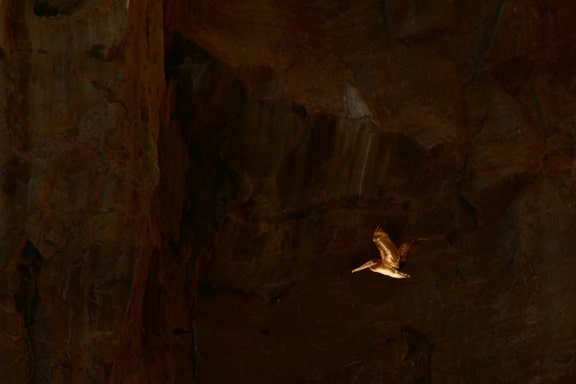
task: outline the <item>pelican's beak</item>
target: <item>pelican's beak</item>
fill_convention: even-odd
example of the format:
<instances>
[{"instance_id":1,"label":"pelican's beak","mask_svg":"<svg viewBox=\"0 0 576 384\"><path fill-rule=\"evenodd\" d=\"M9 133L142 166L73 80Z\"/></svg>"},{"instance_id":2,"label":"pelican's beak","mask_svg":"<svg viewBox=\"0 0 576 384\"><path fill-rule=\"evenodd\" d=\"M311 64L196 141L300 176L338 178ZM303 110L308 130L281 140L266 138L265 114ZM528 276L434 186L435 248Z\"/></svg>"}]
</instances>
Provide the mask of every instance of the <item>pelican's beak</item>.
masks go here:
<instances>
[{"instance_id":1,"label":"pelican's beak","mask_svg":"<svg viewBox=\"0 0 576 384\"><path fill-rule=\"evenodd\" d=\"M375 260L370 260L361 266L357 268L352 270L352 274L353 273L366 269L367 269L377 264L377 261Z\"/></svg>"}]
</instances>

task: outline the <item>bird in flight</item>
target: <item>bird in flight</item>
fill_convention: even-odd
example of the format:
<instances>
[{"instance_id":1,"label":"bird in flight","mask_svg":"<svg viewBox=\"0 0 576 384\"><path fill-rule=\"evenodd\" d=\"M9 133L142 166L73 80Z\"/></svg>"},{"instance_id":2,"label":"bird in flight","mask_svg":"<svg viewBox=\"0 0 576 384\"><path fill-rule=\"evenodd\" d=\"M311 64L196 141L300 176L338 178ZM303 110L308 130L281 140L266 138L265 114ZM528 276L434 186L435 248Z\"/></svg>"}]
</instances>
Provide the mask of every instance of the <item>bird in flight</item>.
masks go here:
<instances>
[{"instance_id":1,"label":"bird in flight","mask_svg":"<svg viewBox=\"0 0 576 384\"><path fill-rule=\"evenodd\" d=\"M394 278L410 278L410 275L399 271L400 263L405 261L408 253L415 242L422 239L415 240L401 244L398 249L386 233L378 226L374 231L372 240L376 246L380 255L380 259L373 259L359 267L351 271L354 273L366 269Z\"/></svg>"}]
</instances>

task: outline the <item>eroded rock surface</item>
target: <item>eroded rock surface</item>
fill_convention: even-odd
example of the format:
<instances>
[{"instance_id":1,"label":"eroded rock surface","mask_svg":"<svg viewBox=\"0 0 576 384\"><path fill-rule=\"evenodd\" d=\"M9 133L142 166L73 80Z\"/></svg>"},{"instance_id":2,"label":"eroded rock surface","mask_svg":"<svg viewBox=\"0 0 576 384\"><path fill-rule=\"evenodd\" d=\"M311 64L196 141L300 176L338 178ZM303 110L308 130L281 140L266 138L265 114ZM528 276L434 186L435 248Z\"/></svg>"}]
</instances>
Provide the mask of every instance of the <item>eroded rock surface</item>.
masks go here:
<instances>
[{"instance_id":1,"label":"eroded rock surface","mask_svg":"<svg viewBox=\"0 0 576 384\"><path fill-rule=\"evenodd\" d=\"M0 207L0 382L148 383L562 383L576 380L575 191L574 169L576 29L572 21L576 2L531 0L449 1L223 1L11 0L0 2ZM429 237L411 256L405 269L413 278L396 281L367 271L352 275L350 269L377 254L370 240L375 225L382 225L395 241Z\"/></svg>"},{"instance_id":2,"label":"eroded rock surface","mask_svg":"<svg viewBox=\"0 0 576 384\"><path fill-rule=\"evenodd\" d=\"M119 366L124 366L129 358L118 359L119 352L133 340L130 310L140 312L143 291L137 294L138 285L157 240L157 229L151 225L151 200L158 178L156 139L159 127L158 107L163 93L162 20L158 5L140 1L127 9L125 1L28 1L5 1L0 4L2 58L0 76L2 87L0 133L1 137L0 250L1 289L0 381L8 383L72 382L87 383L109 380ZM56 13L45 17L49 7Z\"/></svg>"},{"instance_id":3,"label":"eroded rock surface","mask_svg":"<svg viewBox=\"0 0 576 384\"><path fill-rule=\"evenodd\" d=\"M574 52L569 42L576 32L567 26L563 15L573 4L507 1L471 2L358 2L338 6L324 2L307 3L235 2L217 7L208 1L193 4L178 26L183 35L232 68L245 90L241 109L232 108L235 121L213 151L230 169L226 214L215 230L198 305L197 323L199 381L247 382L248 377L267 383L350 382L561 382L574 378L574 322L570 320L573 284L562 277L574 262L571 240L573 179L573 121ZM419 235L432 236L408 264L411 281L391 281L368 272L351 276L348 269L376 253L368 239L375 224L383 224L395 240ZM425 340L418 349L404 339L401 329L412 329ZM571 265L559 272L553 265Z\"/></svg>"}]
</instances>

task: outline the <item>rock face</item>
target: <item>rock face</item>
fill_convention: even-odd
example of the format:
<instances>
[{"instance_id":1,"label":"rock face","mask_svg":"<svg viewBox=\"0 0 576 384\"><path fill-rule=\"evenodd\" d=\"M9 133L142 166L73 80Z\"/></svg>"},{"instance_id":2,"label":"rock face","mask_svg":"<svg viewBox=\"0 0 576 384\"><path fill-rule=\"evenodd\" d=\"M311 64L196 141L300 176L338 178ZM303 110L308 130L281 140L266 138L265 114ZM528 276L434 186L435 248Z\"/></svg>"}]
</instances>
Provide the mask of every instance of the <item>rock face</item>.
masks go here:
<instances>
[{"instance_id":1,"label":"rock face","mask_svg":"<svg viewBox=\"0 0 576 384\"><path fill-rule=\"evenodd\" d=\"M158 243L158 230L151 221L151 203L158 179L157 140L159 128L159 107L164 90L161 7L150 2L132 2L129 9L125 1L3 1L0 5L1 26L0 43L2 54L0 77L2 88L0 133L1 137L0 246L1 289L0 381L8 383L82 383L106 381L130 359L116 356L133 343L135 329L139 329L141 306L148 262Z\"/></svg>"},{"instance_id":2,"label":"rock face","mask_svg":"<svg viewBox=\"0 0 576 384\"><path fill-rule=\"evenodd\" d=\"M0 382L165 383L562 383L576 380L576 274L575 119L576 28L572 20L576 5L569 1L422 1L370 0L349 2L317 1L107 1L9 0L0 3L0 110ZM406 269L413 279L394 280L366 271L352 275L351 268L377 255L370 236L379 224L396 240L429 237L410 257Z\"/></svg>"}]
</instances>

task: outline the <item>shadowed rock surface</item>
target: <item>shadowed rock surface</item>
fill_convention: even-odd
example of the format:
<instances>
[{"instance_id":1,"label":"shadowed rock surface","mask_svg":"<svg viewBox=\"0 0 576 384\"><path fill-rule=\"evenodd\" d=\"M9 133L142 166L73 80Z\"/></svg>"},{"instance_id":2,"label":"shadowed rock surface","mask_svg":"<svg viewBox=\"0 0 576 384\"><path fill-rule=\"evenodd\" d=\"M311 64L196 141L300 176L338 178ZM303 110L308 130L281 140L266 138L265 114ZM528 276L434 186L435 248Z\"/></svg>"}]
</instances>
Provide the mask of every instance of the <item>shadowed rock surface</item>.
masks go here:
<instances>
[{"instance_id":1,"label":"shadowed rock surface","mask_svg":"<svg viewBox=\"0 0 576 384\"><path fill-rule=\"evenodd\" d=\"M353 1L235 1L7 0L0 2L0 164L0 382L7 383L521 383L560 383L576 381L576 198L574 137L576 126L576 27L573 21L576 3L558 0L424 1L371 0ZM370 236L378 224L397 242L424 237L404 267L412 279L394 280L366 271L352 275L350 269L377 255Z\"/></svg>"}]
</instances>

